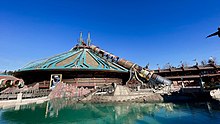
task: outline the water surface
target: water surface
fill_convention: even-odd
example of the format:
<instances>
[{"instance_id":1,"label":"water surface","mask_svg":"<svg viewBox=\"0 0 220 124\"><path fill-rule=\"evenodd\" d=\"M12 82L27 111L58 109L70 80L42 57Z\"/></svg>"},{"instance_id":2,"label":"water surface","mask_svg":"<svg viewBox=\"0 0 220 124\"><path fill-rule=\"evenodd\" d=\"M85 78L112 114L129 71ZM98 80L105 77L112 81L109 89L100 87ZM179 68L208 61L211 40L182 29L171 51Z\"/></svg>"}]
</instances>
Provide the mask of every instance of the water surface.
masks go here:
<instances>
[{"instance_id":1,"label":"water surface","mask_svg":"<svg viewBox=\"0 0 220 124\"><path fill-rule=\"evenodd\" d=\"M207 124L205 123L215 124L220 123L220 102L211 102L189 103L183 103L179 104L169 103L95 103L76 103L71 100L59 99L61 100L55 100L36 105L37 104L32 104L3 110L2 108L0 111L0 123L3 124L33 124L37 123L42 124L46 123L57 124L113 124L113 123L118 124L169 124L173 123L184 124L188 123L201 124Z\"/></svg>"}]
</instances>

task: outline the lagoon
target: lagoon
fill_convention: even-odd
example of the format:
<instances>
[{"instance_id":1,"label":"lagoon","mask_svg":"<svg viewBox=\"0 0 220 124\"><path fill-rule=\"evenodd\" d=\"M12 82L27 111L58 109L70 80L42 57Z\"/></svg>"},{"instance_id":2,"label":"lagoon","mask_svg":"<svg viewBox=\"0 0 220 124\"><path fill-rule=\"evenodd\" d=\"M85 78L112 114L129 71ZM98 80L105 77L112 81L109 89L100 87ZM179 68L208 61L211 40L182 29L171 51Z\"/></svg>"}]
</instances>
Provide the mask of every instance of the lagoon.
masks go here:
<instances>
[{"instance_id":1,"label":"lagoon","mask_svg":"<svg viewBox=\"0 0 220 124\"><path fill-rule=\"evenodd\" d=\"M44 124L48 123L55 124L115 124L169 124L173 123L184 124L188 123L199 124L203 123L204 124L210 123L211 124L219 124L220 120L220 103L217 101L208 102L188 103L77 103L72 100L62 99L54 100L45 102L41 104L32 104L13 107L14 108L2 109L0 111L0 124L6 124L10 123L15 124Z\"/></svg>"}]
</instances>

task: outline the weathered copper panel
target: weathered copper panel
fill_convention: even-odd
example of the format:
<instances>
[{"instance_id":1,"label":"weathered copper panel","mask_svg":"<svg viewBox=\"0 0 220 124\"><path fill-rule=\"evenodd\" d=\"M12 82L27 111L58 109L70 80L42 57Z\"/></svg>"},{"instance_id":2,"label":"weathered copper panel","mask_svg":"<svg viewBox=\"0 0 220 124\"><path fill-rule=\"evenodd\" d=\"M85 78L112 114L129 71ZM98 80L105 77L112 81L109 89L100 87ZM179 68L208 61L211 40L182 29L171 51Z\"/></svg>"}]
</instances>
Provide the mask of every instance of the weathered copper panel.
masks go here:
<instances>
[{"instance_id":1,"label":"weathered copper panel","mask_svg":"<svg viewBox=\"0 0 220 124\"><path fill-rule=\"evenodd\" d=\"M77 57L79 53L75 54L74 55L69 57L62 61L56 64L56 66L63 66L70 63Z\"/></svg>"},{"instance_id":2,"label":"weathered copper panel","mask_svg":"<svg viewBox=\"0 0 220 124\"><path fill-rule=\"evenodd\" d=\"M86 64L89 64L91 66L98 67L98 64L91 55L88 54L88 52L86 52Z\"/></svg>"}]
</instances>

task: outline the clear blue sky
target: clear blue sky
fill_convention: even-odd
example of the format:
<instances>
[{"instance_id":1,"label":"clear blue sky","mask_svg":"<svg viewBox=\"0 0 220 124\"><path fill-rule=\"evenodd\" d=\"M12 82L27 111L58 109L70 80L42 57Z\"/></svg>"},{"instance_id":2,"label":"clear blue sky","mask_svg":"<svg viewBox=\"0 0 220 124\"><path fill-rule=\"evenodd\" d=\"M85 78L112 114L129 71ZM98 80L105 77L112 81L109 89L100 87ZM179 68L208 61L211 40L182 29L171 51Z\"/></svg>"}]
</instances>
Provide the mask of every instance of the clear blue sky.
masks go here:
<instances>
[{"instance_id":1,"label":"clear blue sky","mask_svg":"<svg viewBox=\"0 0 220 124\"><path fill-rule=\"evenodd\" d=\"M22 67L29 62L48 57L67 51L76 45L80 32L84 33L85 40L87 32L91 32L92 43L97 46L118 56L134 62L144 67L149 61L150 65L150 69L156 69L158 63L161 67L169 62L174 66L178 66L182 60L190 64L194 63L192 60L196 58L199 62L204 59L207 59L211 56L215 56L220 63L220 38L214 37L208 39L204 38L209 34L215 32L220 24L220 0L133 0L44 0L0 0L0 44L1 48L0 55L0 71L5 70L16 70Z\"/></svg>"}]
</instances>

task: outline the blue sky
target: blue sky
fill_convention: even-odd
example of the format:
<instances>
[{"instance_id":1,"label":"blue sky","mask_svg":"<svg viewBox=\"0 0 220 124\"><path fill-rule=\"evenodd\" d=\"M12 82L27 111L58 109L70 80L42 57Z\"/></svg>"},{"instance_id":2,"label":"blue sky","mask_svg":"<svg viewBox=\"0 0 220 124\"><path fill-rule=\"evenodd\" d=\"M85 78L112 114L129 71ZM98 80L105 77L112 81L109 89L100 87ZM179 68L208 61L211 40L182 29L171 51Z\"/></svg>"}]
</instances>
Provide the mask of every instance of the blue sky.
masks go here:
<instances>
[{"instance_id":1,"label":"blue sky","mask_svg":"<svg viewBox=\"0 0 220 124\"><path fill-rule=\"evenodd\" d=\"M214 0L210 1L206 0L134 0L136 1L128 0L19 0L0 0L0 44L1 48L0 57L0 71L7 70L16 70L22 67L26 64L32 61L48 57L67 51L76 45L80 32L84 33L83 37L86 39L87 32L91 32L92 43L109 52L143 66L150 62L150 69L156 69L158 63L161 68L168 62L174 66L178 66L182 60L193 66L193 59L197 59L199 62L212 56L216 57L219 64L220 62L220 38L216 37L212 37L208 39L204 38L209 34L215 32L220 24L220 0Z\"/></svg>"}]
</instances>

